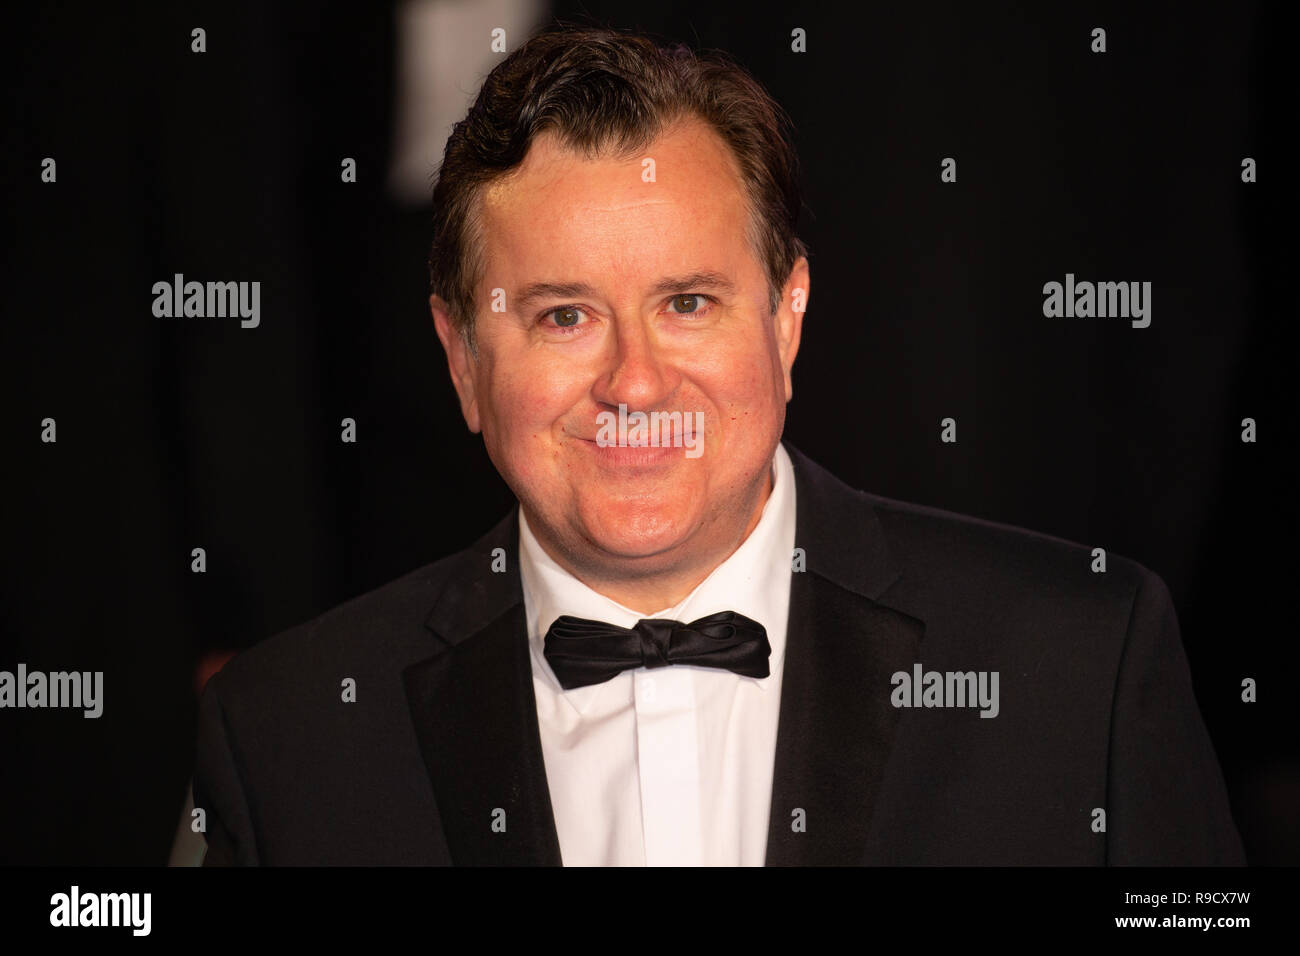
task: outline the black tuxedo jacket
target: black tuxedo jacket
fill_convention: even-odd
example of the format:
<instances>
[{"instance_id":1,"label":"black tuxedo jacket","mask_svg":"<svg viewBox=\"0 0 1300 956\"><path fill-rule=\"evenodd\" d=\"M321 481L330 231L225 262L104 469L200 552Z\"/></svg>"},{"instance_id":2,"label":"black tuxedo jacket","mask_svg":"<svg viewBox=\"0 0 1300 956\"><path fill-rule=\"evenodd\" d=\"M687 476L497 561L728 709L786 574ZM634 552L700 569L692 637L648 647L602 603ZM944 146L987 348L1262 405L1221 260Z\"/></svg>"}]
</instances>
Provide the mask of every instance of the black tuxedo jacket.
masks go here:
<instances>
[{"instance_id":1,"label":"black tuxedo jacket","mask_svg":"<svg viewBox=\"0 0 1300 956\"><path fill-rule=\"evenodd\" d=\"M796 475L797 547L804 550L807 569L793 572L766 864L1235 864L1245 862L1218 764L1196 704L1170 595L1158 575L1115 555L1095 574L1089 549L1038 534L854 491L788 445ZM208 823L206 864L561 864L536 716L518 564L517 508L480 542L249 649L210 680L202 696L194 793ZM999 672L999 713L983 719L978 708L894 707L892 674L923 670ZM505 573L491 570L497 547L507 556ZM343 701L346 680L355 681L355 702Z\"/></svg>"}]
</instances>

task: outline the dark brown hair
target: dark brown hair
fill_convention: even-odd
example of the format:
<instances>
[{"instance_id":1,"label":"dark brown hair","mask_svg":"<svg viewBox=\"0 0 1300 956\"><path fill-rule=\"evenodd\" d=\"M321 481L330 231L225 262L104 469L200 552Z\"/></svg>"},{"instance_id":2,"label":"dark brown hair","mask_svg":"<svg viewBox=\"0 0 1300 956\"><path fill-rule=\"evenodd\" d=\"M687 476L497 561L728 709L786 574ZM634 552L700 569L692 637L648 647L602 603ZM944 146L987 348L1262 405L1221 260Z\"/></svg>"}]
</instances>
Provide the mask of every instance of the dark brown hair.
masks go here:
<instances>
[{"instance_id":1,"label":"dark brown hair","mask_svg":"<svg viewBox=\"0 0 1300 956\"><path fill-rule=\"evenodd\" d=\"M473 345L474 290L482 278L482 234L475 207L482 188L521 164L534 137L545 130L557 134L565 145L592 157L609 151L626 156L644 148L676 121L690 117L701 119L719 134L734 156L750 203L748 237L768 276L771 312L775 312L791 268L808 250L794 234L800 204L795 153L785 112L746 70L719 51L696 53L681 45L662 46L645 36L605 29L577 28L559 25L533 36L492 70L465 118L455 125L446 145L433 194L434 238L429 258L430 288L447 302L453 323Z\"/></svg>"}]
</instances>

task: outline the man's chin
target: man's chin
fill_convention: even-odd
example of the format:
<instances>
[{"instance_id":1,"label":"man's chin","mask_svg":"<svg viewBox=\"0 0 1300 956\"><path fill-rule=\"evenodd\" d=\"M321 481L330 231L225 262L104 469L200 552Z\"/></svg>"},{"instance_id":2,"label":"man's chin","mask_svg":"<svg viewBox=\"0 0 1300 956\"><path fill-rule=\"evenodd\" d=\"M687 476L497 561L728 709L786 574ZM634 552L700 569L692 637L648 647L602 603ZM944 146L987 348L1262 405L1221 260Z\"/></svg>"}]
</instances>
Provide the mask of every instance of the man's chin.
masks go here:
<instances>
[{"instance_id":1,"label":"man's chin","mask_svg":"<svg viewBox=\"0 0 1300 956\"><path fill-rule=\"evenodd\" d=\"M652 566L660 564L670 567L687 543L696 525L680 513L648 513L641 509L629 514L607 513L594 514L589 511L585 516L584 538L593 546L600 560L611 562L625 562L647 572L652 571Z\"/></svg>"}]
</instances>

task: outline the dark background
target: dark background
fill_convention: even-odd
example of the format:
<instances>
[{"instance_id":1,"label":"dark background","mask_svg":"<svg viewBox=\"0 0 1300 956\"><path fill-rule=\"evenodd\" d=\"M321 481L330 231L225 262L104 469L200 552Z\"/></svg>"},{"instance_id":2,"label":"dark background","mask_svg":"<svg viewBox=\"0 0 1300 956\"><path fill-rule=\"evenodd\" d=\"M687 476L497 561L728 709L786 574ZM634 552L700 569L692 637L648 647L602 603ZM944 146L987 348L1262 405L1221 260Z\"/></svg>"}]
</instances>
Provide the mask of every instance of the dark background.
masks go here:
<instances>
[{"instance_id":1,"label":"dark background","mask_svg":"<svg viewBox=\"0 0 1300 956\"><path fill-rule=\"evenodd\" d=\"M399 205L383 189L395 115L394 18L387 6L236 2L30 10L7 26L4 307L4 555L1 669L105 671L105 714L93 721L74 711L0 710L1 862L164 864L192 768L197 672L210 655L245 647L472 542L514 501L460 417L425 302L429 208ZM568 20L635 28L732 53L765 83L794 118L807 196L800 234L810 246L813 283L786 437L856 488L1044 531L1133 558L1162 575L1174 594L1199 697L1252 863L1300 863L1294 591L1294 407L1285 397L1294 302L1284 289L1294 215L1281 190L1289 171L1278 133L1295 120L1293 88L1281 75L1282 29L1270 7L1100 4L980 7L963 3L805 9L803 5L557 2L551 12ZM1070 272L1080 279L1153 282L1152 326L1134 330L1125 319L1045 319L1041 286ZM178 272L196 279L262 281L262 323L153 317L151 285ZM862 376L871 355L890 356L888 376ZM957 418L959 443L939 443L940 419ZM341 157L358 159L358 183L340 183ZM957 158L958 182L940 183L940 159ZM44 156L57 158L58 184L39 182ZM341 418L356 418L359 442L339 442ZM207 548L207 574L190 573L190 550ZM1244 156L1259 161L1259 183L1240 182ZM1258 420L1258 444L1240 442L1240 420ZM57 419L58 444L41 444L39 422ZM207 29L208 53L190 53L192 27ZM1090 30L1105 27L1109 52L1090 53ZM1259 681L1259 702L1240 702L1242 678ZM790 52L792 28L807 30L808 53Z\"/></svg>"}]
</instances>

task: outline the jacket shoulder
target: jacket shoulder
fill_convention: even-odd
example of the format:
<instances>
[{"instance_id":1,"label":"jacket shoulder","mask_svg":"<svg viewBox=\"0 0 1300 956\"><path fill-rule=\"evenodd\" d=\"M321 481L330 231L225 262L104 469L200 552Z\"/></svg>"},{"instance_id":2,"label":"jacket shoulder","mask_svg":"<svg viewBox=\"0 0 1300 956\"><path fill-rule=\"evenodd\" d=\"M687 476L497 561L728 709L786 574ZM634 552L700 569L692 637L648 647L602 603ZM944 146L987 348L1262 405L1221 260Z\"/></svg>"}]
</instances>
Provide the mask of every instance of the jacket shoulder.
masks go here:
<instances>
[{"instance_id":1,"label":"jacket shoulder","mask_svg":"<svg viewBox=\"0 0 1300 956\"><path fill-rule=\"evenodd\" d=\"M390 675L411 662L440 652L446 645L424 625L432 608L455 582L469 555L468 549L430 563L334 607L313 618L270 636L236 655L209 681L226 701L248 696L283 695L287 689L317 683L316 678L373 675L377 669Z\"/></svg>"},{"instance_id":2,"label":"jacket shoulder","mask_svg":"<svg viewBox=\"0 0 1300 956\"><path fill-rule=\"evenodd\" d=\"M1033 592L1062 598L1131 600L1142 586L1165 588L1159 576L1131 558L1110 551L1103 543L1085 544L1018 526L860 491L864 504L872 508L884 529L889 548L911 575L925 579L1014 594Z\"/></svg>"},{"instance_id":3,"label":"jacket shoulder","mask_svg":"<svg viewBox=\"0 0 1300 956\"><path fill-rule=\"evenodd\" d=\"M1039 602L1074 598L1094 603L1100 598L1130 602L1141 586L1159 578L1137 562L1109 550L1104 543L1087 544L1009 524L897 499L854 488L787 443L804 495L798 503L806 537L821 546L859 556L876 591L896 578L889 592L903 604L915 603L921 608L954 604L958 597L980 604L996 597L1038 596ZM844 559L839 553L820 564L830 577L845 578L834 566ZM1093 555L1096 547L1104 548L1104 555Z\"/></svg>"}]
</instances>

